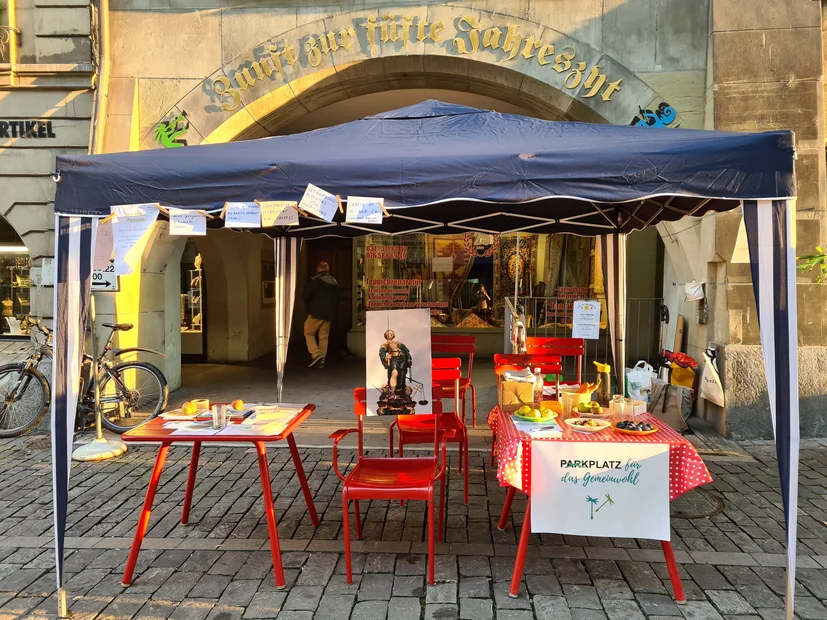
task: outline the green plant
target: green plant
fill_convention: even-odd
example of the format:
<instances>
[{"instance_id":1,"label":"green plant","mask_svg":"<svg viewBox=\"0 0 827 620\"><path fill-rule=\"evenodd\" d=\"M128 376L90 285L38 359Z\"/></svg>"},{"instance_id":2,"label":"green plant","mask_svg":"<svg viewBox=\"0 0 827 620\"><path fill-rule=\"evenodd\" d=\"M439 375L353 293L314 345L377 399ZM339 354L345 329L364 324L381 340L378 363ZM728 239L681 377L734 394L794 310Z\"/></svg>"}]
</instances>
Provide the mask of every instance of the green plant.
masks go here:
<instances>
[{"instance_id":1,"label":"green plant","mask_svg":"<svg viewBox=\"0 0 827 620\"><path fill-rule=\"evenodd\" d=\"M814 270L818 268L820 272L816 278L816 282L820 284L827 278L827 254L820 246L816 246L817 254L801 256L797 257L797 260L805 262L797 266L798 269L807 270Z\"/></svg>"}]
</instances>

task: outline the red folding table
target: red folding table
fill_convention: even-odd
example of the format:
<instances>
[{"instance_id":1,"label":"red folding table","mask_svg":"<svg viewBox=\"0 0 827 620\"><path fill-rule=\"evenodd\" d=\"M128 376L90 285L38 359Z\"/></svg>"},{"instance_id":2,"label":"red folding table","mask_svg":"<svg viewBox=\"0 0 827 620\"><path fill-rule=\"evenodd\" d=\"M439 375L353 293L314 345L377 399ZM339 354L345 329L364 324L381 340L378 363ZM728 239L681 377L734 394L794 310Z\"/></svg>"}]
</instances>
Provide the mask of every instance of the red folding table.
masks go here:
<instances>
[{"instance_id":1,"label":"red folding table","mask_svg":"<svg viewBox=\"0 0 827 620\"><path fill-rule=\"evenodd\" d=\"M713 481L708 470L692 444L678 433L647 413L639 416L643 421L655 424L659 429L657 433L644 436L635 436L617 433L609 429L594 433L577 433L562 422L562 437L550 439L533 438L525 433L518 431L511 416L496 407L488 416L488 424L496 434L497 440L495 447L498 461L498 478L501 484L509 487L498 529L505 529L514 496L518 490L524 492L528 497L509 594L513 597L518 597L530 534L531 488L531 441L664 443L669 445L669 501L696 487ZM676 601L683 604L686 600L672 546L670 541L660 541L672 583Z\"/></svg>"},{"instance_id":2,"label":"red folding table","mask_svg":"<svg viewBox=\"0 0 827 620\"><path fill-rule=\"evenodd\" d=\"M276 585L282 588L285 584L266 450L266 443L286 440L288 444L313 526L318 526L319 521L294 438L293 433L315 408L312 403L299 408L286 420L283 429L277 433L255 432L251 429L250 434L207 434L197 431L188 433L172 428L165 428L167 420L156 418L123 434L122 439L127 442L159 442L160 446L122 580L122 586L130 585L143 540L147 531L154 499L170 446L174 443L192 442L192 453L181 520L181 525L187 525L192 502L201 444L205 442L220 443L234 443L251 442L256 446Z\"/></svg>"}]
</instances>

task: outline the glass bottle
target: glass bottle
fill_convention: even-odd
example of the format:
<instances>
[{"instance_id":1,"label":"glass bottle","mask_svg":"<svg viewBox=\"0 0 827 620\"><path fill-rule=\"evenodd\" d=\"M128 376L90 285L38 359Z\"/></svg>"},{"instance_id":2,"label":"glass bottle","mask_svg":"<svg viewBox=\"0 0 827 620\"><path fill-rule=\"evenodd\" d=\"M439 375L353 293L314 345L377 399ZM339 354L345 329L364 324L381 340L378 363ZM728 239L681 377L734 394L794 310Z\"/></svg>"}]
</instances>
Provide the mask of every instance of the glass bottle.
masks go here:
<instances>
[{"instance_id":1,"label":"glass bottle","mask_svg":"<svg viewBox=\"0 0 827 620\"><path fill-rule=\"evenodd\" d=\"M534 407L538 409L542 406L544 394L543 392L544 388L544 379L540 368L535 368L534 371L535 378L534 378L533 401Z\"/></svg>"}]
</instances>

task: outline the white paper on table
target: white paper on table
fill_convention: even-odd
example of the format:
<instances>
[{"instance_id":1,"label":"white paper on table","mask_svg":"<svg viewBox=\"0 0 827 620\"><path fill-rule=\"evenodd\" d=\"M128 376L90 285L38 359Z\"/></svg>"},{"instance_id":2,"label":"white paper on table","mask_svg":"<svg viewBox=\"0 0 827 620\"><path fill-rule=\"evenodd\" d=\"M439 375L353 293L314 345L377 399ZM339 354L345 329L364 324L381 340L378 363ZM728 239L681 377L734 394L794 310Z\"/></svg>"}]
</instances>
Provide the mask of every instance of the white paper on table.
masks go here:
<instances>
[{"instance_id":1,"label":"white paper on table","mask_svg":"<svg viewBox=\"0 0 827 620\"><path fill-rule=\"evenodd\" d=\"M110 207L114 217L112 221L112 231L114 250L114 275L129 275L140 262L141 255L148 239L148 234L158 215L158 206L152 202L147 204L118 205Z\"/></svg>"},{"instance_id":2,"label":"white paper on table","mask_svg":"<svg viewBox=\"0 0 827 620\"><path fill-rule=\"evenodd\" d=\"M308 184L305 192L299 204L299 209L317 216L331 223L338 208L338 201L334 195L312 184Z\"/></svg>"},{"instance_id":3,"label":"white paper on table","mask_svg":"<svg viewBox=\"0 0 827 620\"><path fill-rule=\"evenodd\" d=\"M382 209L384 202L384 198L374 198L354 196L347 196L346 222L351 223L376 224L381 224L383 220L383 214Z\"/></svg>"},{"instance_id":4,"label":"white paper on table","mask_svg":"<svg viewBox=\"0 0 827 620\"><path fill-rule=\"evenodd\" d=\"M253 407L256 411L243 422L248 425L284 419L291 419L305 407L305 405L293 404L284 404L282 405L261 405Z\"/></svg>"},{"instance_id":5,"label":"white paper on table","mask_svg":"<svg viewBox=\"0 0 827 620\"><path fill-rule=\"evenodd\" d=\"M255 202L225 202L224 222L225 228L261 228L261 214L259 205Z\"/></svg>"},{"instance_id":6,"label":"white paper on table","mask_svg":"<svg viewBox=\"0 0 827 620\"><path fill-rule=\"evenodd\" d=\"M281 226L291 226L299 224L297 205L296 201L255 201L259 204L261 212L261 224L264 227Z\"/></svg>"},{"instance_id":7,"label":"white paper on table","mask_svg":"<svg viewBox=\"0 0 827 620\"><path fill-rule=\"evenodd\" d=\"M206 214L200 211L180 209L169 207L169 234L173 236L202 236L206 235Z\"/></svg>"},{"instance_id":8,"label":"white paper on table","mask_svg":"<svg viewBox=\"0 0 827 620\"><path fill-rule=\"evenodd\" d=\"M265 436L277 435L284 431L287 425L288 419L283 420L278 420L271 422L255 424L231 424L222 429L217 434L221 436L242 435L260 435Z\"/></svg>"},{"instance_id":9,"label":"white paper on table","mask_svg":"<svg viewBox=\"0 0 827 620\"><path fill-rule=\"evenodd\" d=\"M187 435L195 433L202 435L213 435L218 433L218 429L213 429L211 422L168 422L163 425L163 428L168 429L174 429L171 435Z\"/></svg>"},{"instance_id":10,"label":"white paper on table","mask_svg":"<svg viewBox=\"0 0 827 620\"><path fill-rule=\"evenodd\" d=\"M103 270L107 268L113 256L113 237L112 222L110 221L103 224L99 223L97 229L94 255L93 260L93 270Z\"/></svg>"},{"instance_id":11,"label":"white paper on table","mask_svg":"<svg viewBox=\"0 0 827 620\"><path fill-rule=\"evenodd\" d=\"M520 432L527 433L533 438L557 438L562 437L562 431L557 422L542 424L514 419L513 421L516 429Z\"/></svg>"},{"instance_id":12,"label":"white paper on table","mask_svg":"<svg viewBox=\"0 0 827 620\"><path fill-rule=\"evenodd\" d=\"M538 442L531 443L531 531L537 533L555 533L569 535L670 540L669 487L669 445L664 443L623 443L604 441Z\"/></svg>"}]
</instances>

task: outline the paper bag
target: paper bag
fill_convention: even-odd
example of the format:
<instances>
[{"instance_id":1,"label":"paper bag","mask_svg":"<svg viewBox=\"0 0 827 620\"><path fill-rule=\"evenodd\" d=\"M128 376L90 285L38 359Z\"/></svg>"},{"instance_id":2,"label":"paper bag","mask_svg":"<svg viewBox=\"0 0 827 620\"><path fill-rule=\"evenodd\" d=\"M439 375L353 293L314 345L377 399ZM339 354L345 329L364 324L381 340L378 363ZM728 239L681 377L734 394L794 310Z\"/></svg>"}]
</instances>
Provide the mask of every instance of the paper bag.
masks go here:
<instances>
[{"instance_id":1,"label":"paper bag","mask_svg":"<svg viewBox=\"0 0 827 620\"><path fill-rule=\"evenodd\" d=\"M500 381L499 396L498 400L501 410L505 412L513 412L520 408L524 403L531 406L533 401L533 383L512 381Z\"/></svg>"}]
</instances>

